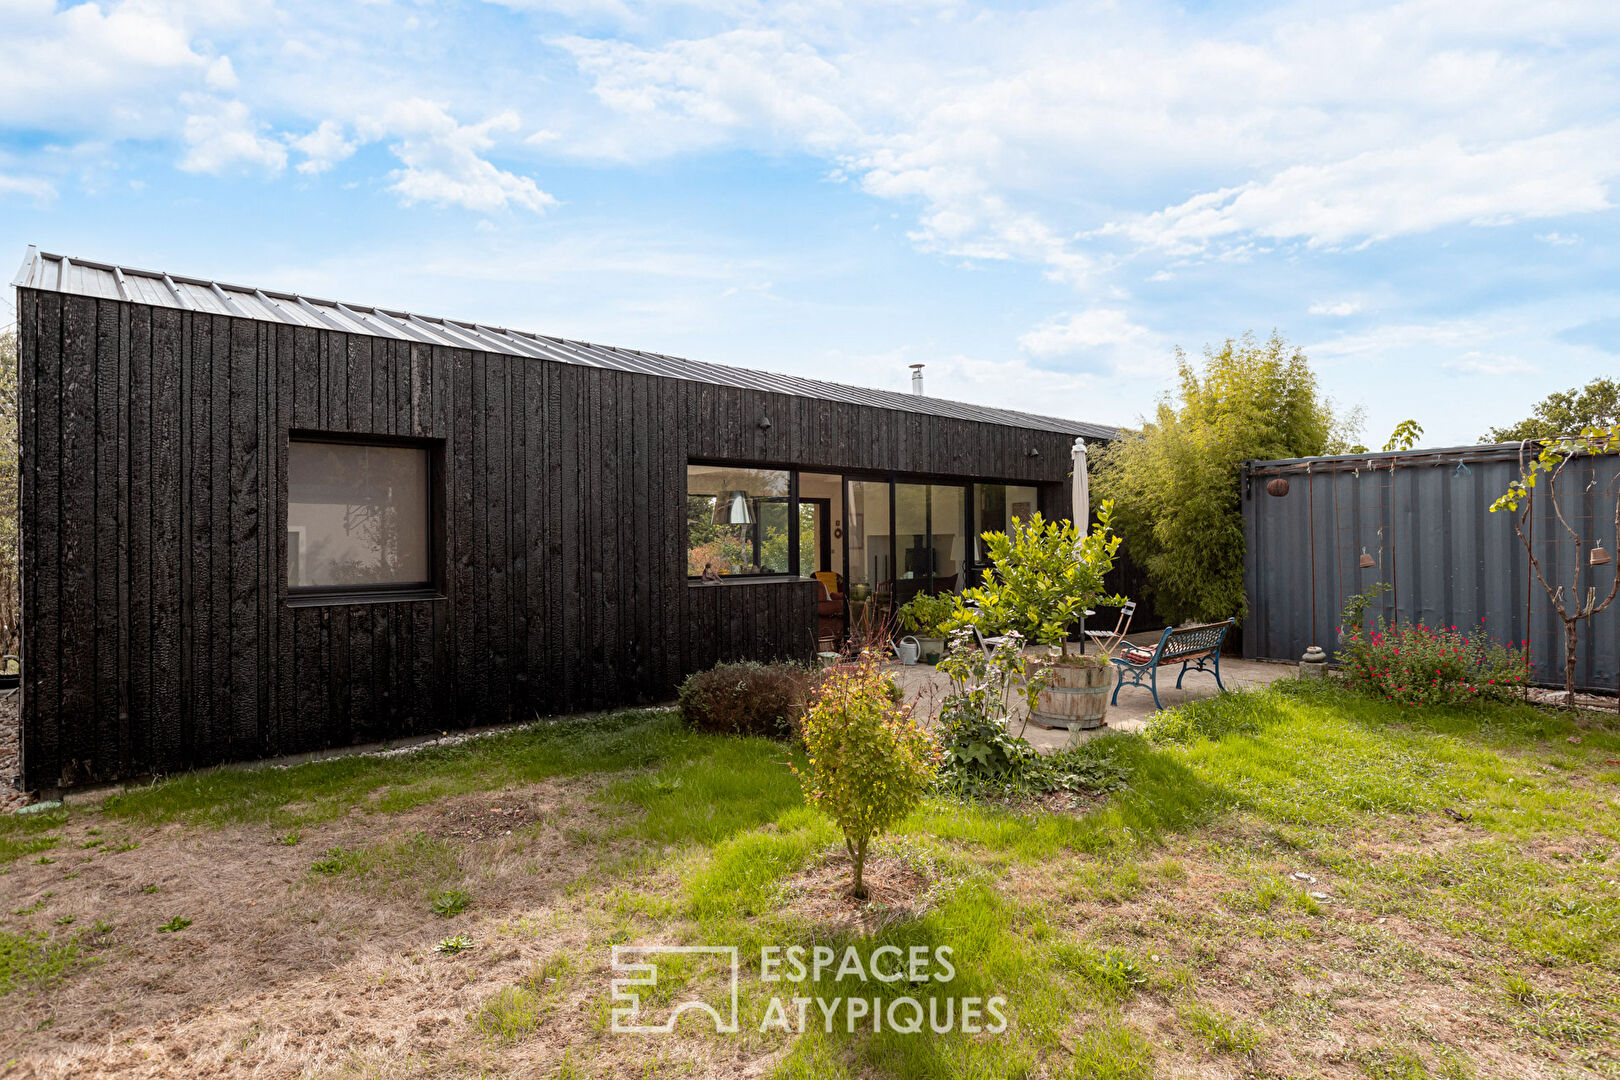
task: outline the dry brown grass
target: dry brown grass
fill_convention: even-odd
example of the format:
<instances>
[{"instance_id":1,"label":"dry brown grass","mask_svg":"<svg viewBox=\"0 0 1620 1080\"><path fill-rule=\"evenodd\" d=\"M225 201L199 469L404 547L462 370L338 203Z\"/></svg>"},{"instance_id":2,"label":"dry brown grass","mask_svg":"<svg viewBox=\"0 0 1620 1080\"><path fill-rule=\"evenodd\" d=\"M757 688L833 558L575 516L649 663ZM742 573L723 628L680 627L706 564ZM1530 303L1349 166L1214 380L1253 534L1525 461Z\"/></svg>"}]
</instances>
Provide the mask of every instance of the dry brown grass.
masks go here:
<instances>
[{"instance_id":1,"label":"dry brown grass","mask_svg":"<svg viewBox=\"0 0 1620 1080\"><path fill-rule=\"evenodd\" d=\"M7 897L22 905L46 898L32 918L42 926L68 914L86 927L99 918L115 927L88 967L46 993L0 997L0 1060L16 1058L18 1075L77 1077L209 1075L308 1076L360 1071L387 1060L390 1070L435 1060L464 1039L467 1012L538 960L584 943L589 934L582 901L566 891L598 861L590 830L603 824L585 795L591 786L577 781L542 783L489 796L464 796L387 818L356 811L343 820L304 830L294 847L264 828L106 828L98 838L79 822L64 829L55 864L19 863L7 880ZM311 863L331 847L353 848L419 836L444 838L455 869L443 882L329 880L311 873ZM465 888L474 896L474 910L449 921L435 916L423 899L426 885ZM459 957L442 957L431 950L442 936L466 927L479 947ZM141 846L117 853L78 844L115 837ZM179 933L160 933L158 927L176 914L193 920ZM502 934L499 925L516 919L525 930Z\"/></svg>"}]
</instances>

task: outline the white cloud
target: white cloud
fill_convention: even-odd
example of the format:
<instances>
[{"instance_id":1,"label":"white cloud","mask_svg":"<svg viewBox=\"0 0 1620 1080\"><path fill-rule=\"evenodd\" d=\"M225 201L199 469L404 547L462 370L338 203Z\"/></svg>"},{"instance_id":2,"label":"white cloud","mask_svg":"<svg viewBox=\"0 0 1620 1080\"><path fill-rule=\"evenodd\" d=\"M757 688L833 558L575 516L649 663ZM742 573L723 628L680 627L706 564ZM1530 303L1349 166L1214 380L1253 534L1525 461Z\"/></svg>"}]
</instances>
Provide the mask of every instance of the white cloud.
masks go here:
<instances>
[{"instance_id":1,"label":"white cloud","mask_svg":"<svg viewBox=\"0 0 1620 1080\"><path fill-rule=\"evenodd\" d=\"M297 171L307 175L316 175L328 170L354 153L357 145L345 138L343 126L339 123L331 120L324 120L314 130L303 136L292 140L291 146L307 158L297 166Z\"/></svg>"},{"instance_id":2,"label":"white cloud","mask_svg":"<svg viewBox=\"0 0 1620 1080\"><path fill-rule=\"evenodd\" d=\"M1058 317L1047 321L1021 335L1017 342L1027 353L1042 361L1062 361L1062 367L1083 371L1124 375L1155 382L1174 373L1174 348L1162 335L1132 321L1124 310L1100 308Z\"/></svg>"},{"instance_id":3,"label":"white cloud","mask_svg":"<svg viewBox=\"0 0 1620 1080\"><path fill-rule=\"evenodd\" d=\"M286 147L264 134L265 126L254 119L246 105L237 100L191 99L195 111L184 120L183 136L188 149L179 164L185 171L218 174L240 167L263 170L272 174L279 173L286 165Z\"/></svg>"},{"instance_id":4,"label":"white cloud","mask_svg":"<svg viewBox=\"0 0 1620 1080\"><path fill-rule=\"evenodd\" d=\"M206 88L228 92L236 86L233 64L200 40L205 33L230 33L254 17L253 4L233 2L130 0L60 6L50 0L0 0L0 24L5 27L6 62L0 66L0 115L27 117L31 125L96 136L145 137L173 131L177 95Z\"/></svg>"},{"instance_id":5,"label":"white cloud","mask_svg":"<svg viewBox=\"0 0 1620 1080\"><path fill-rule=\"evenodd\" d=\"M1577 235L1552 231L1546 233L1536 234L1535 239L1540 242L1555 246L1571 246L1581 242L1581 238Z\"/></svg>"},{"instance_id":6,"label":"white cloud","mask_svg":"<svg viewBox=\"0 0 1620 1080\"><path fill-rule=\"evenodd\" d=\"M238 80L232 62L228 56L220 56L208 65L205 75L205 80L209 88L220 91L228 91L236 89L238 85Z\"/></svg>"},{"instance_id":7,"label":"white cloud","mask_svg":"<svg viewBox=\"0 0 1620 1080\"><path fill-rule=\"evenodd\" d=\"M1482 352L1476 350L1464 354L1456 359L1446 361L1441 365L1446 369L1462 374L1497 376L1526 375L1539 373L1539 368L1517 356Z\"/></svg>"},{"instance_id":8,"label":"white cloud","mask_svg":"<svg viewBox=\"0 0 1620 1080\"><path fill-rule=\"evenodd\" d=\"M1344 317L1360 312L1362 306L1359 301L1343 300L1334 302L1322 301L1311 304L1308 309L1308 315Z\"/></svg>"},{"instance_id":9,"label":"white cloud","mask_svg":"<svg viewBox=\"0 0 1620 1080\"><path fill-rule=\"evenodd\" d=\"M1198 195L1180 204L1104 229L1181 255L1199 251L1214 241L1254 235L1276 240L1301 240L1313 247L1372 241L1459 224L1492 225L1610 209L1609 185L1620 176L1620 126L1562 132L1481 149L1468 149L1449 137L1408 148L1371 151L1329 165L1295 165L1269 178Z\"/></svg>"},{"instance_id":10,"label":"white cloud","mask_svg":"<svg viewBox=\"0 0 1620 1080\"><path fill-rule=\"evenodd\" d=\"M56 194L56 186L44 178L9 175L0 173L0 196L11 195L27 196L40 201L51 200Z\"/></svg>"},{"instance_id":11,"label":"white cloud","mask_svg":"<svg viewBox=\"0 0 1620 1080\"><path fill-rule=\"evenodd\" d=\"M1032 354L1044 358L1069 355L1093 349L1124 345L1137 346L1155 343L1153 332L1131 322L1124 311L1116 309L1094 309L1045 322L1019 337L1019 344Z\"/></svg>"},{"instance_id":12,"label":"white cloud","mask_svg":"<svg viewBox=\"0 0 1620 1080\"><path fill-rule=\"evenodd\" d=\"M392 139L390 149L406 167L391 173L391 187L407 204L426 202L444 206L454 205L485 213L512 208L541 212L557 204L555 198L540 189L532 179L499 168L480 155L495 146L494 132L516 132L521 126L516 112L504 111L476 124L461 125L441 105L419 98L393 104L381 116L362 123L362 136Z\"/></svg>"}]
</instances>

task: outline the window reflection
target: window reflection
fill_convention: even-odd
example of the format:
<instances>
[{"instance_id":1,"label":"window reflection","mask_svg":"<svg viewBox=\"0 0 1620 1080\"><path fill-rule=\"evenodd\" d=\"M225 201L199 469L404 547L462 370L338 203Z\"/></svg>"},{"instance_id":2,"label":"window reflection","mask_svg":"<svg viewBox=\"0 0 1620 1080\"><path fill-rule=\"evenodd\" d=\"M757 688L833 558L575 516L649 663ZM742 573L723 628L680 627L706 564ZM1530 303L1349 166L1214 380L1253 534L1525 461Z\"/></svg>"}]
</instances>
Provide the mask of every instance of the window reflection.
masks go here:
<instances>
[{"instance_id":1,"label":"window reflection","mask_svg":"<svg viewBox=\"0 0 1620 1080\"><path fill-rule=\"evenodd\" d=\"M786 470L765 470L723 466L689 465L687 486L688 576L713 577L789 572L789 474Z\"/></svg>"},{"instance_id":2,"label":"window reflection","mask_svg":"<svg viewBox=\"0 0 1620 1080\"><path fill-rule=\"evenodd\" d=\"M292 440L288 451L288 585L292 588L426 584L430 581L428 527L429 499L429 453L426 448Z\"/></svg>"}]
</instances>

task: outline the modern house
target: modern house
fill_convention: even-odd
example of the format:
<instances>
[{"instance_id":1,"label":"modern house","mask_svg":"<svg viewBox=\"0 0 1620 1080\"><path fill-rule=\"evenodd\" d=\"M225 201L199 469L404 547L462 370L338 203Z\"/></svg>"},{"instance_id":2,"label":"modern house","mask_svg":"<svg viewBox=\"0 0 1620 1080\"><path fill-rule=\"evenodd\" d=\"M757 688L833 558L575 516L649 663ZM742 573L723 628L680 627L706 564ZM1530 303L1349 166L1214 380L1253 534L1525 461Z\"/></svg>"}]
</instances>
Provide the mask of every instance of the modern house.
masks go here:
<instances>
[{"instance_id":1,"label":"modern house","mask_svg":"<svg viewBox=\"0 0 1620 1080\"><path fill-rule=\"evenodd\" d=\"M1115 429L910 394L865 389L50 255L31 250L16 281L21 350L24 784L48 789L670 697L684 675L732 658L811 658L843 634L852 591L887 602L968 585L983 561L975 536L1031 509L1067 517L1071 442L1112 438Z\"/></svg>"}]
</instances>

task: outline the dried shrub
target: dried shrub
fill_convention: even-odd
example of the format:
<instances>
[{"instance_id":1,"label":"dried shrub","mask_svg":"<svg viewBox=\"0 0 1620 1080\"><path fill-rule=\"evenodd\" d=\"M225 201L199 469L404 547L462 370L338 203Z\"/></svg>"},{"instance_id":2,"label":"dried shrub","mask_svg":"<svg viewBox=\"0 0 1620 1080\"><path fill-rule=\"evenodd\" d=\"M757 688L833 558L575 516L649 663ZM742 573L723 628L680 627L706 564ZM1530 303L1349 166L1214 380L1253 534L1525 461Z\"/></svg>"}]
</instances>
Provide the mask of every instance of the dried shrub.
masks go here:
<instances>
[{"instance_id":1,"label":"dried shrub","mask_svg":"<svg viewBox=\"0 0 1620 1080\"><path fill-rule=\"evenodd\" d=\"M695 730L709 733L780 738L791 736L812 686L812 673L803 667L785 663L725 663L686 678L679 691L678 703L686 723Z\"/></svg>"}]
</instances>

